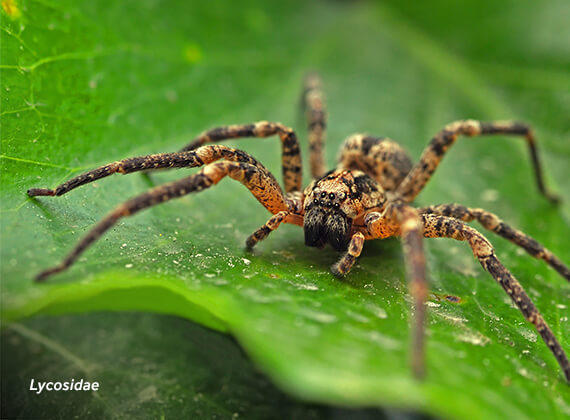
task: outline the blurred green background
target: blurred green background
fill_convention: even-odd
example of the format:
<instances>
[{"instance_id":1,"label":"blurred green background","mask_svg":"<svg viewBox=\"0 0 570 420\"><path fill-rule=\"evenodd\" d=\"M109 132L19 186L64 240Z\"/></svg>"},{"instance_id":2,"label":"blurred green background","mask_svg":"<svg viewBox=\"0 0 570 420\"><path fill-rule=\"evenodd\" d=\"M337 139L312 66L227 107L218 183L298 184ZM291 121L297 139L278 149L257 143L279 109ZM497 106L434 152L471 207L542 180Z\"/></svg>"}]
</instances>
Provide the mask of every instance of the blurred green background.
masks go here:
<instances>
[{"instance_id":1,"label":"blurred green background","mask_svg":"<svg viewBox=\"0 0 570 420\"><path fill-rule=\"evenodd\" d=\"M418 384L411 378L407 361L409 302L398 240L369 242L350 276L341 282L327 271L338 254L304 247L302 229L284 225L252 254L243 249L244 240L270 216L239 184L226 180L213 189L160 206L119 223L67 272L40 286L30 281L37 272L59 260L95 222L120 202L155 185L184 176L186 170L105 179L58 198L27 199L24 192L31 187L52 187L86 169L129 156L177 150L201 131L218 125L274 119L297 129L306 153L306 131L298 108L302 76L310 68L322 73L329 112L327 162L333 166L339 144L349 133L364 132L397 138L416 160L432 135L450 121L466 118L526 120L536 128L548 185L565 199L561 206L553 207L537 193L523 141L498 137L459 141L416 202L420 205L453 202L489 209L549 247L569 263L570 209L570 119L570 4L566 1L358 2L184 2L140 1L132 2L3 0L1 30L1 135L2 417L108 418L271 418L398 417L411 412L456 419L566 417L570 414L570 391L546 346L462 244L444 240L426 242L431 284L427 381ZM520 279L566 349L570 351L569 286L557 273L504 241L489 235L502 261ZM66 380L74 376L102 382L99 393L33 395L27 389L30 380ZM252 153L281 179L278 139L250 139L231 143ZM226 336L193 325L189 320L230 335ZM460 305L444 299L446 295L460 296Z\"/></svg>"}]
</instances>

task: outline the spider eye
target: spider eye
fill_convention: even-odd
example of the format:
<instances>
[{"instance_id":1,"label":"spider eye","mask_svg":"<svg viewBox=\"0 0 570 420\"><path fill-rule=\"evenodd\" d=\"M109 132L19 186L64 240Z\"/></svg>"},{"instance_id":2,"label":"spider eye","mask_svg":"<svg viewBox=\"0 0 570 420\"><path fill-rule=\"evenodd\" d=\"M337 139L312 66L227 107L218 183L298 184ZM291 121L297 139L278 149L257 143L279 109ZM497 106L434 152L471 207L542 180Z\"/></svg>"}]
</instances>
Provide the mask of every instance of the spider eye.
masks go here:
<instances>
[{"instance_id":1,"label":"spider eye","mask_svg":"<svg viewBox=\"0 0 570 420\"><path fill-rule=\"evenodd\" d=\"M329 195L329 199L332 200L336 199L335 198L335 194L334 193L330 193Z\"/></svg>"},{"instance_id":2,"label":"spider eye","mask_svg":"<svg viewBox=\"0 0 570 420\"><path fill-rule=\"evenodd\" d=\"M340 207L339 203L335 203L334 202L333 207L338 209Z\"/></svg>"},{"instance_id":3,"label":"spider eye","mask_svg":"<svg viewBox=\"0 0 570 420\"><path fill-rule=\"evenodd\" d=\"M313 202L316 206L317 204L318 206L319 200L315 198L313 201Z\"/></svg>"},{"instance_id":4,"label":"spider eye","mask_svg":"<svg viewBox=\"0 0 570 420\"><path fill-rule=\"evenodd\" d=\"M321 198L325 198L327 193L323 191L321 194Z\"/></svg>"}]
</instances>

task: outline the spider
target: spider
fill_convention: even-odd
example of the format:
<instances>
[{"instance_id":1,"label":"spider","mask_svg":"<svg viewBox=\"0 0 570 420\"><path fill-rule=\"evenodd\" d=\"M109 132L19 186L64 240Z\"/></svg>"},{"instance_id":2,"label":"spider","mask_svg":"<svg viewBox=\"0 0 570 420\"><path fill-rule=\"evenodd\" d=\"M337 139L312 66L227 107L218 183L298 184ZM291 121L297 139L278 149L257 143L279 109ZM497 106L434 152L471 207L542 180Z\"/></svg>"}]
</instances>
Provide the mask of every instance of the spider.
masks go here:
<instances>
[{"instance_id":1,"label":"spider","mask_svg":"<svg viewBox=\"0 0 570 420\"><path fill-rule=\"evenodd\" d=\"M178 152L135 157L107 164L75 177L53 189L35 188L26 191L29 196L60 196L78 187L116 173L126 174L141 171L204 166L199 172L173 182L158 186L119 205L89 231L60 264L37 274L36 280L41 281L70 267L79 256L120 219L152 206L211 187L227 176L242 183L272 215L267 222L247 238L246 245L249 250L285 222L304 227L305 245L321 248L328 244L343 254L330 270L338 277L348 273L361 253L365 241L398 236L402 241L413 304L411 367L415 376L421 378L425 374L424 359L424 335L428 289L422 239L444 237L467 242L478 261L503 288L528 321L533 324L560 365L566 379L570 382L570 361L548 325L520 284L498 259L490 242L478 231L465 223L476 220L485 228L523 248L532 256L543 260L570 281L570 269L551 252L532 238L508 225L496 215L480 208L469 208L455 203L416 208L410 204L428 182L447 151L460 136L511 135L522 137L528 145L539 190L552 203L558 199L545 189L533 133L529 126L518 122L461 120L447 125L434 136L415 166L402 146L387 138L358 134L348 137L340 150L337 167L325 173L323 159L323 145L326 128L326 110L319 76L311 73L305 77L302 101L307 121L310 153L310 164L313 180L303 191L300 148L295 131L281 123L263 121L250 124L221 126L203 133ZM266 138L277 134L281 140L284 193L272 173L252 156L241 150L221 145L206 145L211 142L251 137Z\"/></svg>"}]
</instances>

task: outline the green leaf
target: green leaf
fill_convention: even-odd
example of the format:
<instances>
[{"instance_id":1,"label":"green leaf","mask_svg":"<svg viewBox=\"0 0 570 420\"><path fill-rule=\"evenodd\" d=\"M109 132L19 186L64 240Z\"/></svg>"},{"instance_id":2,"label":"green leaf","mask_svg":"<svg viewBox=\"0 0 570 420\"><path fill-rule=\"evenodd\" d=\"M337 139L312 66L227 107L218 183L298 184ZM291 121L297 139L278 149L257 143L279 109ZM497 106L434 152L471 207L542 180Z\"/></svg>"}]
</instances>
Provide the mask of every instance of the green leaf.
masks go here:
<instances>
[{"instance_id":1,"label":"green leaf","mask_svg":"<svg viewBox=\"0 0 570 420\"><path fill-rule=\"evenodd\" d=\"M431 285L427 354L428 378L422 383L412 380L408 364L409 301L399 242L394 239L367 243L362 257L346 280L339 281L328 272L338 254L304 247L302 230L292 225L279 228L251 254L243 250L244 239L270 216L239 184L225 180L213 189L159 206L120 223L81 258L70 270L45 285L32 284L36 272L58 262L92 225L120 202L155 185L185 176L186 170L103 179L59 198L28 199L24 193L30 187L53 187L81 171L124 157L177 150L201 131L222 124L275 120L297 128L301 138L306 138L297 108L302 76L307 69L317 69L325 80L329 117L328 162L332 164L341 139L354 132L367 132L400 140L416 160L432 134L450 121L466 118L526 120L536 129L549 185L563 196L563 205L554 208L537 193L524 143L514 138L461 139L417 200L419 205L450 202L486 208L547 246L565 262L570 262L570 191L565 184L570 177L569 107L570 69L566 2L433 2L424 4L318 2L274 4L220 1L216 5L142 2L135 5L89 2L8 1L2 2L2 318L9 322L40 314L63 314L101 310L140 310L178 315L234 336L257 365L283 389L306 400L355 406L398 406L454 418L561 418L570 412L570 392L551 353L492 278L481 269L465 244L444 240L426 242ZM569 285L554 271L497 237L488 234L500 258L525 286L566 350L570 350ZM250 139L232 143L252 153L280 177L280 153L277 139ZM81 329L82 341L96 345L97 337ZM461 297L460 305L446 300L446 295ZM164 346L165 357L175 350Z\"/></svg>"},{"instance_id":2,"label":"green leaf","mask_svg":"<svg viewBox=\"0 0 570 420\"><path fill-rule=\"evenodd\" d=\"M11 355L9 362L3 357L3 382L11 385L2 390L2 418L220 418L269 418L277 407L283 418L323 418L327 408L313 406L293 400L274 387L267 378L260 374L230 338L205 329L179 318L145 314L113 314L94 313L51 318L41 317L21 323L14 323L2 333L2 353ZM98 392L65 392L29 391L32 378L37 391L39 382L80 380L99 383ZM82 337L85 330L97 338L99 346ZM175 349L165 356L164 348Z\"/></svg>"}]
</instances>

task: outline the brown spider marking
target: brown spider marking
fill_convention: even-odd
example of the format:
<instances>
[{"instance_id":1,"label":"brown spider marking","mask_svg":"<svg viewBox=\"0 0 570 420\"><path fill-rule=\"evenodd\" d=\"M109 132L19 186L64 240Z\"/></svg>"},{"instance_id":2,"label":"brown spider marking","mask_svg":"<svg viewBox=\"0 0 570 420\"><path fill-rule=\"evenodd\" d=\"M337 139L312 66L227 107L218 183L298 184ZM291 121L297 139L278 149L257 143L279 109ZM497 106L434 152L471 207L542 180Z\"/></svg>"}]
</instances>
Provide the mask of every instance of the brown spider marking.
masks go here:
<instances>
[{"instance_id":1,"label":"brown spider marking","mask_svg":"<svg viewBox=\"0 0 570 420\"><path fill-rule=\"evenodd\" d=\"M61 263L38 274L36 280L41 281L68 268L79 256L120 219L161 203L211 187L227 176L243 184L272 215L267 222L247 238L246 245L250 249L285 222L303 227L306 245L321 248L328 244L343 254L330 270L336 275L343 276L349 272L362 251L365 241L396 236L401 237L413 307L411 366L416 377L424 376L426 302L428 295L423 238L449 238L466 242L482 266L507 293L526 319L533 324L558 362L566 378L570 381L570 363L566 354L540 313L515 277L502 265L489 241L478 231L464 223L476 220L485 228L524 249L532 256L544 261L570 281L570 269L549 250L532 238L502 221L498 216L479 208L470 208L456 204L437 205L416 209L409 204L418 195L434 173L446 152L460 136L512 135L521 137L527 142L539 191L552 202L558 199L545 189L534 134L528 125L516 122L483 122L471 120L457 121L447 125L434 136L415 167L402 146L387 138L356 134L348 138L341 148L338 167L324 174L322 154L326 115L320 80L314 73L305 79L305 87L302 100L305 108L309 134L311 171L314 179L306 189L301 189L302 174L300 148L294 131L280 123L263 121L255 123L217 127L201 134L179 152L137 157L110 163L73 178L53 189L35 188L28 190L28 196L60 196L80 186L116 173L126 174L140 171L203 166L200 171L185 178L156 187L121 204L98 223L71 251ZM244 151L220 145L206 145L211 142L252 137L268 137L278 135L281 141L284 193L274 176L261 163Z\"/></svg>"}]
</instances>

